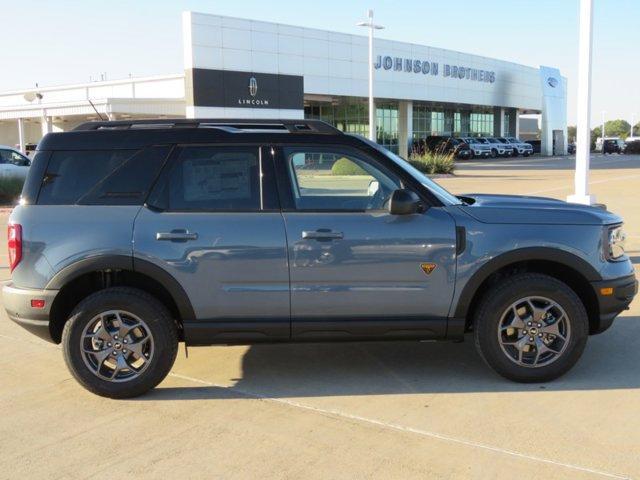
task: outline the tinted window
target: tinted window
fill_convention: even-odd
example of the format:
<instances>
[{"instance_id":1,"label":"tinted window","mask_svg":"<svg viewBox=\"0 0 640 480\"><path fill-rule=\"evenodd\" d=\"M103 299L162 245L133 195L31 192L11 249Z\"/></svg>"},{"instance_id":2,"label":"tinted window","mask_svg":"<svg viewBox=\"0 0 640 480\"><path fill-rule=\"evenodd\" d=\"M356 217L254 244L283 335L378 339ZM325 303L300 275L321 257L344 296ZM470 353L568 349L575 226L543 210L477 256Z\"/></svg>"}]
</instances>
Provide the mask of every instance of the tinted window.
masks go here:
<instances>
[{"instance_id":1,"label":"tinted window","mask_svg":"<svg viewBox=\"0 0 640 480\"><path fill-rule=\"evenodd\" d=\"M170 146L149 147L139 151L94 186L89 192L78 199L78 204L142 205L152 185L170 150Z\"/></svg>"},{"instance_id":2,"label":"tinted window","mask_svg":"<svg viewBox=\"0 0 640 480\"><path fill-rule=\"evenodd\" d=\"M165 184L160 188L160 195L169 210L232 211L257 211L261 210L260 168L259 149L255 147L184 147L169 171Z\"/></svg>"},{"instance_id":3,"label":"tinted window","mask_svg":"<svg viewBox=\"0 0 640 480\"><path fill-rule=\"evenodd\" d=\"M362 157L330 149L314 148L296 149L284 149L293 190L294 202L298 210L310 210L359 211L383 209L392 192L397 189L402 188L399 179L378 164Z\"/></svg>"},{"instance_id":4,"label":"tinted window","mask_svg":"<svg viewBox=\"0 0 640 480\"><path fill-rule=\"evenodd\" d=\"M136 151L126 150L112 150L108 151L59 151L52 154L44 177L38 200L38 204L54 204L58 205L73 204L81 197L90 191L94 186L117 168L121 166L125 160L133 155Z\"/></svg>"}]
</instances>

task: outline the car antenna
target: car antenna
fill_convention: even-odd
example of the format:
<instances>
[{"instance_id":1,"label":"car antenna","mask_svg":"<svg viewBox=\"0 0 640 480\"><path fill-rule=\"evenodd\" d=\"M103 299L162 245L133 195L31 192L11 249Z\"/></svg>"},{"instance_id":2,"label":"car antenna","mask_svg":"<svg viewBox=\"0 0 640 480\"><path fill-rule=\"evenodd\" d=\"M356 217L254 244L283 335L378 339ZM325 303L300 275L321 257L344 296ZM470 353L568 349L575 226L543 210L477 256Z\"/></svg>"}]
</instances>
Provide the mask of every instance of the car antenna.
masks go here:
<instances>
[{"instance_id":1,"label":"car antenna","mask_svg":"<svg viewBox=\"0 0 640 480\"><path fill-rule=\"evenodd\" d=\"M87 99L90 104L93 108L96 113L99 117L101 121L105 121L101 114L97 109L93 103L90 99Z\"/></svg>"}]
</instances>

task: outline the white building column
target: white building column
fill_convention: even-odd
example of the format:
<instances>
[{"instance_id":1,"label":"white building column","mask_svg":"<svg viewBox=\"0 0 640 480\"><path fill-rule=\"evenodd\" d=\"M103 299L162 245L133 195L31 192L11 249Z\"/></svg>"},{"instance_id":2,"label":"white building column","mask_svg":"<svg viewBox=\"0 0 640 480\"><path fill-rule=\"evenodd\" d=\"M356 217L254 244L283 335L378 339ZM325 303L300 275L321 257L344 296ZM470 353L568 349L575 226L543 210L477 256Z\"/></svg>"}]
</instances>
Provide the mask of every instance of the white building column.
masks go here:
<instances>
[{"instance_id":1,"label":"white building column","mask_svg":"<svg viewBox=\"0 0 640 480\"><path fill-rule=\"evenodd\" d=\"M514 113L515 137L518 138L520 137L520 120L519 111L516 107L516 109L514 109Z\"/></svg>"},{"instance_id":2,"label":"white building column","mask_svg":"<svg viewBox=\"0 0 640 480\"><path fill-rule=\"evenodd\" d=\"M19 148L20 152L24 154L26 153L25 148L26 141L25 140L24 123L24 119L19 117L17 121L18 125L18 130Z\"/></svg>"},{"instance_id":3,"label":"white building column","mask_svg":"<svg viewBox=\"0 0 640 480\"><path fill-rule=\"evenodd\" d=\"M45 109L42 110L41 121L42 135L43 137L47 134L52 132L52 121L51 117L47 116L47 113Z\"/></svg>"},{"instance_id":4,"label":"white building column","mask_svg":"<svg viewBox=\"0 0 640 480\"><path fill-rule=\"evenodd\" d=\"M399 101L398 110L398 132L399 154L403 158L408 159L411 150L410 145L412 143L413 135L412 127L413 127L413 101Z\"/></svg>"}]
</instances>

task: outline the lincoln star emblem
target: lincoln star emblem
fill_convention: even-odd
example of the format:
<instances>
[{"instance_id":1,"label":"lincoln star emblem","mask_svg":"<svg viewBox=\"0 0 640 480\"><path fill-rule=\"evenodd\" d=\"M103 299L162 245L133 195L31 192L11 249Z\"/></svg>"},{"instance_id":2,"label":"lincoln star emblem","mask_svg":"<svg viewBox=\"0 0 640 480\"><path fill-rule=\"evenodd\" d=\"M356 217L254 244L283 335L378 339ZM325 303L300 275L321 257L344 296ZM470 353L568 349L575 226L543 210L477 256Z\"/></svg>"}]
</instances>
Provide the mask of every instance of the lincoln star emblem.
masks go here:
<instances>
[{"instance_id":1,"label":"lincoln star emblem","mask_svg":"<svg viewBox=\"0 0 640 480\"><path fill-rule=\"evenodd\" d=\"M548 85L553 88L557 87L559 83L557 79L553 77L549 77L547 80Z\"/></svg>"},{"instance_id":2,"label":"lincoln star emblem","mask_svg":"<svg viewBox=\"0 0 640 480\"><path fill-rule=\"evenodd\" d=\"M251 77L249 80L249 87L248 85L250 96L255 97L257 93L258 86L257 85L257 81L255 77Z\"/></svg>"},{"instance_id":3,"label":"lincoln star emblem","mask_svg":"<svg viewBox=\"0 0 640 480\"><path fill-rule=\"evenodd\" d=\"M434 263L421 263L420 266L424 273L428 275L429 275L435 270L436 266L436 264Z\"/></svg>"}]
</instances>

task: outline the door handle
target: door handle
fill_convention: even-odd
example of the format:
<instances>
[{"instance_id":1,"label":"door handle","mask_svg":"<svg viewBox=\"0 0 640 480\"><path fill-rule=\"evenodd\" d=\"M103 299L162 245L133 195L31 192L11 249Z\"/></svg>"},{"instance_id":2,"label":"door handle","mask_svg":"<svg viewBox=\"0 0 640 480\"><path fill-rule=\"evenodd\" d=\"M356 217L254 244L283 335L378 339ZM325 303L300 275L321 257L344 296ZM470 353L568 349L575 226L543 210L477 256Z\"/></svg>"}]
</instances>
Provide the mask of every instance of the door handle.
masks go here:
<instances>
[{"instance_id":1,"label":"door handle","mask_svg":"<svg viewBox=\"0 0 640 480\"><path fill-rule=\"evenodd\" d=\"M321 229L314 231L302 231L302 238L305 239L326 240L330 240L343 239L344 236L342 232L337 232L331 231L327 229Z\"/></svg>"},{"instance_id":2,"label":"door handle","mask_svg":"<svg viewBox=\"0 0 640 480\"><path fill-rule=\"evenodd\" d=\"M174 231L170 232L156 232L156 240L178 241L197 240L198 238L198 234L194 232L193 233L186 231Z\"/></svg>"}]
</instances>

